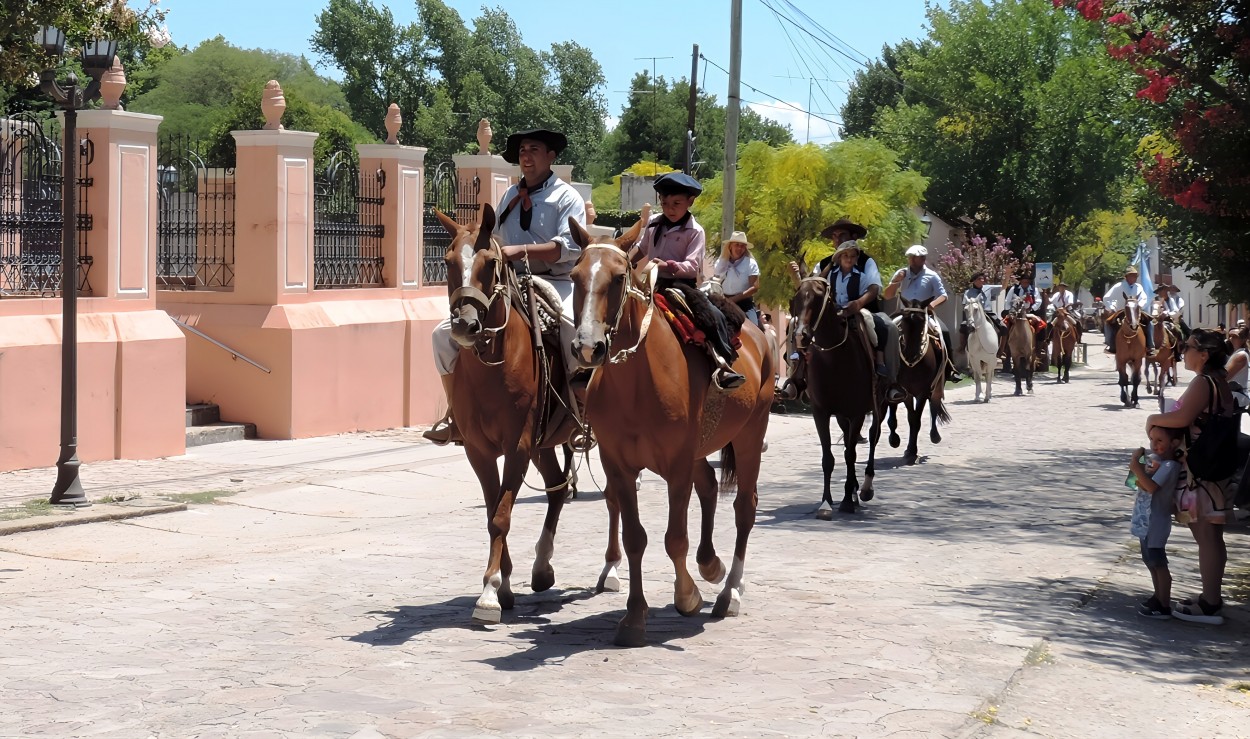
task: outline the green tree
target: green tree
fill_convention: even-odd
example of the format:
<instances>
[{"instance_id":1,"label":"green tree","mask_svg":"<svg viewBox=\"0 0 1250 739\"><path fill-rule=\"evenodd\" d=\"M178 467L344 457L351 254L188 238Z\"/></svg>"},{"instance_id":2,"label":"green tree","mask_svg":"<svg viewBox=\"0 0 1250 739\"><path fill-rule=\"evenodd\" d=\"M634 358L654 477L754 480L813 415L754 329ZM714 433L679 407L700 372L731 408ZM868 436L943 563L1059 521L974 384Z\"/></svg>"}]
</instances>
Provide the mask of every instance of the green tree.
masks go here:
<instances>
[{"instance_id":1,"label":"green tree","mask_svg":"<svg viewBox=\"0 0 1250 739\"><path fill-rule=\"evenodd\" d=\"M841 110L842 121L841 136L845 138L874 135L875 118L878 110L892 107L902 102L917 103L923 98L913 89L905 86L900 72L902 59L912 55L925 53L927 47L910 40L906 40L895 46L885 45L882 50L881 59L872 61L865 69L855 71L848 90L847 99Z\"/></svg>"},{"instance_id":2,"label":"green tree","mask_svg":"<svg viewBox=\"0 0 1250 739\"><path fill-rule=\"evenodd\" d=\"M621 179L624 174L631 174L644 177L655 176L675 171L672 167L657 162L651 157L645 157L624 170L621 174L615 175L606 182L593 188L592 193L592 200L598 208L611 209L619 209L621 204Z\"/></svg>"},{"instance_id":3,"label":"green tree","mask_svg":"<svg viewBox=\"0 0 1250 739\"><path fill-rule=\"evenodd\" d=\"M904 263L903 250L923 234L922 224L911 210L921 201L928 181L918 173L900 168L897 154L872 139L854 139L821 147L811 144L773 147L762 141L748 143L740 152L736 189L736 227L748 233L761 268L760 300L766 304L784 305L794 293L787 266L791 259L810 266L833 251L832 243L819 237L820 230L844 216L866 226L870 232L861 242L883 270ZM695 206L696 216L708 232L709 250L719 251L723 184L721 174L707 182Z\"/></svg>"},{"instance_id":4,"label":"green tree","mask_svg":"<svg viewBox=\"0 0 1250 739\"><path fill-rule=\"evenodd\" d=\"M948 8L929 7L930 29L927 52L902 58L901 71L904 80L921 98L878 111L875 121L879 136L902 154L904 163L931 177L927 206L946 217L971 217L979 232L1001 234L1018 244L1033 244L1040 260L1059 261L1065 252L1064 232L1096 209L1113 207L1130 171L1131 152L1141 126L1122 94L1128 79L1124 72L1107 61L1097 34L1082 22L1052 12L1051 0L951 0Z\"/></svg>"},{"instance_id":5,"label":"green tree","mask_svg":"<svg viewBox=\"0 0 1250 739\"><path fill-rule=\"evenodd\" d=\"M494 131L502 135L537 126L557 127L569 137L570 146L560 161L574 164L576 173L584 176L604 133L605 102L600 89L604 82L601 68L589 50L572 41L554 44L545 52L527 47L510 16L500 8L484 8L471 29L441 0L417 0L418 21L407 25L397 24L387 8L377 8L371 0L332 0L317 17L318 27L311 44L322 58L344 72L346 98L354 117L380 138L384 133L383 120L389 102L399 103L405 119L400 135L403 142L430 148L429 160L438 161L458 152L475 150L478 119L489 118Z\"/></svg>"},{"instance_id":6,"label":"green tree","mask_svg":"<svg viewBox=\"0 0 1250 739\"><path fill-rule=\"evenodd\" d=\"M1108 285L1119 279L1138 245L1152 234L1146 219L1129 209L1121 211L1097 211L1071 231L1068 238L1070 249L1061 269L1061 276L1068 282L1074 293L1084 287L1089 287L1093 295L1100 296Z\"/></svg>"}]
</instances>

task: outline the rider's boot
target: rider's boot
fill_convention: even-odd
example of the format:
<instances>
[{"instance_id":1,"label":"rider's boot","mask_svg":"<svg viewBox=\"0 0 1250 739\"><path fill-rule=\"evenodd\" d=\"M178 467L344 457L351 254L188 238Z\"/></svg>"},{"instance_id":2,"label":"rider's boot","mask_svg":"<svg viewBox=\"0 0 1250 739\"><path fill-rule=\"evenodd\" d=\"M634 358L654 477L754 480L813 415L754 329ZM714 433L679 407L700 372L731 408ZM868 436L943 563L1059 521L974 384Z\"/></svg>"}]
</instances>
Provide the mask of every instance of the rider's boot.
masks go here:
<instances>
[{"instance_id":1,"label":"rider's boot","mask_svg":"<svg viewBox=\"0 0 1250 739\"><path fill-rule=\"evenodd\" d=\"M806 360L800 353L796 352L791 358L794 363L792 371L780 387L775 390L776 397L781 400L794 400L800 397L806 387L805 378Z\"/></svg>"},{"instance_id":2,"label":"rider's boot","mask_svg":"<svg viewBox=\"0 0 1250 739\"><path fill-rule=\"evenodd\" d=\"M746 377L740 373L736 372L723 357L712 351L713 360L717 367L713 372L712 379L715 385L720 389L725 391L734 389L743 385L746 381Z\"/></svg>"},{"instance_id":3,"label":"rider's boot","mask_svg":"<svg viewBox=\"0 0 1250 739\"><path fill-rule=\"evenodd\" d=\"M423 433L424 438L440 446L451 443L462 444L463 439L454 421L452 406L452 373L440 376L447 401L447 410L445 416L434 424L430 429Z\"/></svg>"}]
</instances>

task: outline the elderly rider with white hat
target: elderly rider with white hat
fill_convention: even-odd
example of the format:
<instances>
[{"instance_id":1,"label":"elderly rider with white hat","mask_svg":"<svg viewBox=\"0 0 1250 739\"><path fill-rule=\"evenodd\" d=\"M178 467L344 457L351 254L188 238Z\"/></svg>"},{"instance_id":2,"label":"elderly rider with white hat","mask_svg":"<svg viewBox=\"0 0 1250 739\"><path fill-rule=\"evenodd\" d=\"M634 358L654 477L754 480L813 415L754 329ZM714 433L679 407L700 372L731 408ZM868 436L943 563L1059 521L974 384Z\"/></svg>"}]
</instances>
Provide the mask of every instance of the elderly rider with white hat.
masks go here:
<instances>
[{"instance_id":1,"label":"elderly rider with white hat","mask_svg":"<svg viewBox=\"0 0 1250 739\"><path fill-rule=\"evenodd\" d=\"M928 321L940 330L946 361L946 382L958 382L964 378L955 370L951 358L949 330L941 320L933 312L949 298L940 276L926 265L927 249L922 245L913 245L907 249L908 267L897 271L885 289L884 294L885 299L891 299L898 295L909 301L918 301L931 300L928 306Z\"/></svg>"},{"instance_id":2,"label":"elderly rider with white hat","mask_svg":"<svg viewBox=\"0 0 1250 739\"><path fill-rule=\"evenodd\" d=\"M1150 323L1152 319L1149 313L1148 297L1144 288L1138 281L1139 269L1130 263L1125 269L1123 281L1116 283L1103 295L1103 303L1107 316L1104 326L1104 336L1108 353L1114 353L1114 333L1119 329L1123 309L1127 304L1128 299L1134 299L1139 306L1141 319L1144 323ZM1153 330L1148 325L1144 331L1148 349L1154 349Z\"/></svg>"}]
</instances>

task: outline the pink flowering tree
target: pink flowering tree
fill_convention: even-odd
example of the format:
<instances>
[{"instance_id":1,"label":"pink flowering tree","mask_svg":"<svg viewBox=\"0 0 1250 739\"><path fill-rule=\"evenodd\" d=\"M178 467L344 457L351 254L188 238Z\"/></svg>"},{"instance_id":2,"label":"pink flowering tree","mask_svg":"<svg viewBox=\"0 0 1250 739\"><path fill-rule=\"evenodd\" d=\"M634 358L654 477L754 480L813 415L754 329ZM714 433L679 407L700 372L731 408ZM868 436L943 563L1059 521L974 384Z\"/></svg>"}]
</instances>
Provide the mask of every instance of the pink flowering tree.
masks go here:
<instances>
[{"instance_id":1,"label":"pink flowering tree","mask_svg":"<svg viewBox=\"0 0 1250 739\"><path fill-rule=\"evenodd\" d=\"M947 251L938 259L937 270L950 293L960 293L969 286L973 275L979 272L985 272L987 284L1001 284L1006 276L1011 283L1021 271L1033 269L1033 248L1027 245L1018 257L1010 247L1011 241L1001 236L996 237L992 245L985 237L974 236L969 243L962 245L947 242Z\"/></svg>"},{"instance_id":2,"label":"pink flowering tree","mask_svg":"<svg viewBox=\"0 0 1250 739\"><path fill-rule=\"evenodd\" d=\"M1140 79L1135 94L1158 130L1141 141L1138 151L1140 173L1149 187L1149 196L1141 199L1137 206L1159 224L1170 254L1204 280L1215 282L1215 294L1240 303L1250 298L1250 203L1250 4L1223 0L1052 0L1053 5L1101 27L1109 56L1130 66Z\"/></svg>"}]
</instances>

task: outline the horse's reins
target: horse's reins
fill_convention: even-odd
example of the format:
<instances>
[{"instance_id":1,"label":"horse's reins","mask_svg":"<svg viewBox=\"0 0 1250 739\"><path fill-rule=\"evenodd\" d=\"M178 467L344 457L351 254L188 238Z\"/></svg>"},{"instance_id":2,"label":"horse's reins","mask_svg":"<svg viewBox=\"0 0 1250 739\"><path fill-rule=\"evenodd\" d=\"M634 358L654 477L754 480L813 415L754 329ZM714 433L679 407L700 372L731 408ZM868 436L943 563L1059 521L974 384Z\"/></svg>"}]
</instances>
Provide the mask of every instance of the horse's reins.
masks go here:
<instances>
[{"instance_id":1,"label":"horse's reins","mask_svg":"<svg viewBox=\"0 0 1250 739\"><path fill-rule=\"evenodd\" d=\"M449 303L451 310L456 311L465 303L479 309L484 324L487 316L495 301L508 292L508 286L505 277L505 265L501 254L492 240L489 257L493 263L494 278L494 286L489 296L481 290L471 285L463 285L452 292ZM506 328L511 313L511 299L504 299L505 313L502 323L497 327L481 329L481 335L474 345L474 354L479 361L488 366L499 366L505 361L502 357L498 362L486 361L482 356L496 341L499 333Z\"/></svg>"},{"instance_id":2,"label":"horse's reins","mask_svg":"<svg viewBox=\"0 0 1250 739\"><path fill-rule=\"evenodd\" d=\"M928 353L930 342L930 329L928 321L928 309L925 307L904 307L901 312L905 314L910 313L918 313L922 314L922 327L919 353L914 360L909 361L905 352L900 352L900 358L905 365L909 368L913 368L921 362ZM901 344L905 345L905 340Z\"/></svg>"},{"instance_id":3,"label":"horse's reins","mask_svg":"<svg viewBox=\"0 0 1250 739\"><path fill-rule=\"evenodd\" d=\"M847 342L851 333L849 320L841 341L831 346L820 346L815 337L827 309L831 302L832 285L825 276L826 272L821 275L814 275L803 278L802 282L810 281L824 284L827 288L824 292L820 309L811 328L812 337L808 348L823 352L831 351L840 347Z\"/></svg>"},{"instance_id":4,"label":"horse's reins","mask_svg":"<svg viewBox=\"0 0 1250 739\"><path fill-rule=\"evenodd\" d=\"M654 311L654 287L656 279L657 265L651 264L643 270L644 276L641 280L635 278L633 270L627 268L617 306L616 314L605 330L605 339L610 353L611 346L625 313L625 306L630 298L646 304L647 308L640 326L638 339L632 347L620 350L609 356L608 363L617 364L624 362L637 352L647 335ZM610 249L620 254L620 248L614 244L590 244L582 248L584 252L593 249ZM628 263L631 253L627 252L625 256Z\"/></svg>"}]
</instances>

